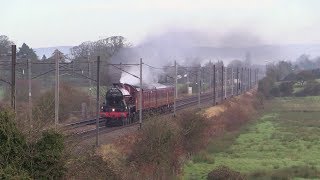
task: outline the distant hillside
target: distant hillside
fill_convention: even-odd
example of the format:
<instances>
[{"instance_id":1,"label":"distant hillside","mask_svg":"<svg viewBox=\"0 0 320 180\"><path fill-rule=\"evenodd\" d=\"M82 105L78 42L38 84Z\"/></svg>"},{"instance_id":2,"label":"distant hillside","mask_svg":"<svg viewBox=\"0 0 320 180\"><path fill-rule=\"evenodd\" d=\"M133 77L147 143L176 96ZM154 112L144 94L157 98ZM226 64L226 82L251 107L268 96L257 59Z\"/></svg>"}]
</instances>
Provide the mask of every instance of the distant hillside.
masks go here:
<instances>
[{"instance_id":1,"label":"distant hillside","mask_svg":"<svg viewBox=\"0 0 320 180\"><path fill-rule=\"evenodd\" d=\"M52 56L52 52L53 53L55 49L57 49L66 55L69 55L70 53L70 48L74 47L72 46L58 46L56 47L52 47L40 48L36 48L34 49L39 58L41 59L44 54L47 58L48 58Z\"/></svg>"},{"instance_id":2,"label":"distant hillside","mask_svg":"<svg viewBox=\"0 0 320 180\"><path fill-rule=\"evenodd\" d=\"M229 47L200 47L196 48L196 53L201 55L203 57L210 57L223 60L244 59L246 52L250 52L252 61L254 63L265 63L265 61L288 60L295 61L301 54L307 54L313 57L320 56L320 44L318 45L278 45L280 46L272 45L265 45L249 47L241 47L237 48Z\"/></svg>"}]
</instances>

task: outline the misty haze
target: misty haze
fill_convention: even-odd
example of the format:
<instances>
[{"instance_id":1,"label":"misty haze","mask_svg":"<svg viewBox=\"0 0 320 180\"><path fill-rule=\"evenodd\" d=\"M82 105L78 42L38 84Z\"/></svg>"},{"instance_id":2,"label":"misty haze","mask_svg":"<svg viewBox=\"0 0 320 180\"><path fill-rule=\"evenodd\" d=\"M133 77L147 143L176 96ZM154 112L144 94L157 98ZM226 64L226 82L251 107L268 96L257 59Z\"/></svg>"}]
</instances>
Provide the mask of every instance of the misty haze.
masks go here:
<instances>
[{"instance_id":1,"label":"misty haze","mask_svg":"<svg viewBox=\"0 0 320 180\"><path fill-rule=\"evenodd\" d=\"M97 0L85 1L13 0L0 3L0 179L71 179L154 180L180 179L184 180L303 179L320 179L320 46L319 1L277 0L169 0Z\"/></svg>"}]
</instances>

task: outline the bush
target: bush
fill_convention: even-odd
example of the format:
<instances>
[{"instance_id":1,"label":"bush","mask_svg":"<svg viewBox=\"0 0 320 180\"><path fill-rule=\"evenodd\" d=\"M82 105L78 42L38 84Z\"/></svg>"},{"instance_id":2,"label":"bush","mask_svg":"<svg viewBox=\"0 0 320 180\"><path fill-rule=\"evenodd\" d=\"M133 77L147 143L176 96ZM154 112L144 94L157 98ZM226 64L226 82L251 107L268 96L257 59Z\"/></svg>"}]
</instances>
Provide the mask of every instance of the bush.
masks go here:
<instances>
[{"instance_id":1,"label":"bush","mask_svg":"<svg viewBox=\"0 0 320 180\"><path fill-rule=\"evenodd\" d=\"M31 180L31 179L27 172L24 171L11 166L8 166L4 168L5 169L0 168L0 179L12 179L27 180Z\"/></svg>"},{"instance_id":2,"label":"bush","mask_svg":"<svg viewBox=\"0 0 320 180\"><path fill-rule=\"evenodd\" d=\"M225 126L227 131L231 131L239 129L241 126L242 125L249 120L250 116L249 112L245 109L241 108L232 108L232 110L228 111L223 114L222 119L224 119L225 123Z\"/></svg>"},{"instance_id":3,"label":"bush","mask_svg":"<svg viewBox=\"0 0 320 180\"><path fill-rule=\"evenodd\" d=\"M107 168L106 169L109 175L109 176L120 177L121 177L123 173L125 168L124 167L125 158L124 158L123 154L121 154L117 148L113 145L107 144L109 145L103 145L99 150L99 155L101 155L103 160L106 162L107 166Z\"/></svg>"},{"instance_id":4,"label":"bush","mask_svg":"<svg viewBox=\"0 0 320 180\"><path fill-rule=\"evenodd\" d=\"M283 82L279 85L279 89L280 91L281 97L290 96L292 96L293 90L293 84L295 83L291 82Z\"/></svg>"},{"instance_id":5,"label":"bush","mask_svg":"<svg viewBox=\"0 0 320 180\"><path fill-rule=\"evenodd\" d=\"M304 89L303 90L296 93L295 95L298 96L315 96L320 95L320 83L314 80L310 81L307 81L307 82Z\"/></svg>"},{"instance_id":6,"label":"bush","mask_svg":"<svg viewBox=\"0 0 320 180\"><path fill-rule=\"evenodd\" d=\"M265 99L264 95L260 92L258 92L256 96L256 97L253 102L253 106L257 109L265 108L264 107L264 103Z\"/></svg>"},{"instance_id":7,"label":"bush","mask_svg":"<svg viewBox=\"0 0 320 180\"><path fill-rule=\"evenodd\" d=\"M38 123L41 129L43 125L47 125L55 123L54 122L54 116L55 116L54 112L55 106L54 97L54 93L50 91L45 93L38 99L33 107L33 121ZM35 125L37 125L36 123Z\"/></svg>"},{"instance_id":8,"label":"bush","mask_svg":"<svg viewBox=\"0 0 320 180\"><path fill-rule=\"evenodd\" d=\"M55 132L45 132L39 140L34 142L26 142L25 138L22 134L16 127L14 120L14 116L9 109L0 108L0 170L0 177L13 177L11 178L19 177L28 179L29 176L38 179L56 179L62 177L64 174L64 165L65 161L63 159L64 143L62 135Z\"/></svg>"},{"instance_id":9,"label":"bush","mask_svg":"<svg viewBox=\"0 0 320 180\"><path fill-rule=\"evenodd\" d=\"M175 155L175 147L177 143L178 135L176 128L172 127L175 125L168 119L160 118L158 119L154 119L145 123L137 137L137 142L133 145L131 154L129 155L128 160L132 166L139 167L139 171L143 174L148 177L153 177L153 179L166 179L174 175L174 168L178 162L177 158Z\"/></svg>"},{"instance_id":10,"label":"bush","mask_svg":"<svg viewBox=\"0 0 320 180\"><path fill-rule=\"evenodd\" d=\"M225 179L232 180L243 180L246 178L240 174L240 172L235 171L225 166L220 166L216 169L215 169L208 174L207 179L210 180L227 180Z\"/></svg>"},{"instance_id":11,"label":"bush","mask_svg":"<svg viewBox=\"0 0 320 180\"><path fill-rule=\"evenodd\" d=\"M275 97L279 97L280 95L280 91L279 87L275 85L275 86L272 87L270 91L270 96Z\"/></svg>"},{"instance_id":12,"label":"bush","mask_svg":"<svg viewBox=\"0 0 320 180\"><path fill-rule=\"evenodd\" d=\"M272 78L268 77L265 77L259 81L258 86L258 92L262 94L267 98L270 98L271 96L270 92L274 84L274 82Z\"/></svg>"},{"instance_id":13,"label":"bush","mask_svg":"<svg viewBox=\"0 0 320 180\"><path fill-rule=\"evenodd\" d=\"M48 131L43 133L42 137L34 146L33 153L32 151L30 158L33 160L26 163L26 167L33 176L37 179L56 179L60 178L64 175L65 169L65 160L63 159L64 143L64 139L62 135L52 131Z\"/></svg>"},{"instance_id":14,"label":"bush","mask_svg":"<svg viewBox=\"0 0 320 180\"><path fill-rule=\"evenodd\" d=\"M193 110L194 111L185 111L180 114L177 121L180 128L180 132L182 140L182 144L185 150L188 152L192 153L197 151L202 148L203 148L204 142L204 136L205 128L206 128L208 124L205 118L200 115L197 111Z\"/></svg>"},{"instance_id":15,"label":"bush","mask_svg":"<svg viewBox=\"0 0 320 180\"><path fill-rule=\"evenodd\" d=\"M108 179L112 180L117 179L123 179L122 174L118 172L113 169L114 166L108 161L104 160L102 157L91 152L87 152L87 153L82 155L78 155L74 160L69 163L68 168L68 174L66 178L67 179Z\"/></svg>"},{"instance_id":16,"label":"bush","mask_svg":"<svg viewBox=\"0 0 320 180\"><path fill-rule=\"evenodd\" d=\"M15 124L14 121L14 114L9 109L3 108L0 107L0 167L5 167L11 164L12 165L19 167L21 166L21 162L25 162L25 150L27 147L25 139L21 132L17 129Z\"/></svg>"}]
</instances>

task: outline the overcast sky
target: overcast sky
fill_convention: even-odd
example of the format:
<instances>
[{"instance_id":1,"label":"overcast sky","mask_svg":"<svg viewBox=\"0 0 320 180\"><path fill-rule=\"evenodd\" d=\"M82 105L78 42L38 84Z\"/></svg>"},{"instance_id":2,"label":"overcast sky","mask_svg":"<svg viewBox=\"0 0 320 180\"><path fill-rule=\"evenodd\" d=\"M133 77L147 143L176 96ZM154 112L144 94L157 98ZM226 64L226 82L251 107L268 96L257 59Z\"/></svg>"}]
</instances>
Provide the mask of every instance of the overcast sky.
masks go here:
<instances>
[{"instance_id":1,"label":"overcast sky","mask_svg":"<svg viewBox=\"0 0 320 180\"><path fill-rule=\"evenodd\" d=\"M145 37L172 29L194 31L202 33L202 35L212 39L213 45L216 37L233 32L243 32L254 35L265 44L292 44L309 43L316 44L320 43L320 15L319 10L320 0L156 0L42 0L0 0L0 33L8 36L18 44L25 42L32 47L42 47L68 45L77 45L84 41L93 40L114 35L122 35L135 45L141 42Z\"/></svg>"}]
</instances>

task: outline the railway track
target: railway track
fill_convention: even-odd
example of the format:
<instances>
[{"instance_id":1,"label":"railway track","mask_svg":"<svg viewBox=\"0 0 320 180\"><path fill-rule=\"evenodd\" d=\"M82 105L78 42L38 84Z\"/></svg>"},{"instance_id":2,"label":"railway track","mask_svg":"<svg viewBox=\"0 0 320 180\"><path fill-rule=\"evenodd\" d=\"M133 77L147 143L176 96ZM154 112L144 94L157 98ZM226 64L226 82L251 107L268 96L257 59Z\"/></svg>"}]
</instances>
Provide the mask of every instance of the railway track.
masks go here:
<instances>
[{"instance_id":1,"label":"railway track","mask_svg":"<svg viewBox=\"0 0 320 180\"><path fill-rule=\"evenodd\" d=\"M67 129L83 127L84 126L96 124L96 119L94 118L86 120L85 120L68 124L64 125L64 129L67 130ZM198 99L198 95L193 96L177 100L177 109L183 109L180 107L187 106L188 102L192 102L196 101L197 103ZM206 98L208 96L213 96L209 93L205 93L201 95L201 98ZM99 122L100 123L102 123L106 121L101 118Z\"/></svg>"},{"instance_id":2,"label":"railway track","mask_svg":"<svg viewBox=\"0 0 320 180\"><path fill-rule=\"evenodd\" d=\"M100 124L99 127L99 134L111 133L112 132L117 130L126 128L134 126L139 124L136 122L132 123L127 125L114 127L107 127ZM74 138L86 139L91 138L95 136L96 136L96 129L91 129L93 130L88 130L80 132L70 135L69 136L69 137Z\"/></svg>"},{"instance_id":3,"label":"railway track","mask_svg":"<svg viewBox=\"0 0 320 180\"><path fill-rule=\"evenodd\" d=\"M128 128L134 126L138 126L138 122L136 122L129 124L121 126L113 127L106 127L104 124L105 121L101 119L99 122L99 134L104 134L113 132L122 129ZM194 106L198 104L198 95L178 100L177 103L176 110L178 111ZM87 139L96 136L97 131L95 126L93 128L89 130L80 131L69 135L70 138L83 139ZM66 125L65 128L77 128L86 126L91 125L95 125L97 120L93 119L88 119L90 120L86 120ZM210 93L205 93L200 96L201 104L202 105L209 102L213 100L212 92ZM217 93L216 102L220 102L221 98L221 93ZM173 112L169 112L165 114L168 114Z\"/></svg>"}]
</instances>

